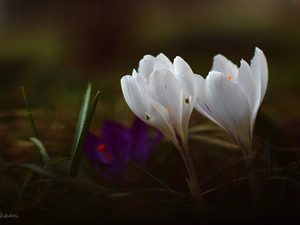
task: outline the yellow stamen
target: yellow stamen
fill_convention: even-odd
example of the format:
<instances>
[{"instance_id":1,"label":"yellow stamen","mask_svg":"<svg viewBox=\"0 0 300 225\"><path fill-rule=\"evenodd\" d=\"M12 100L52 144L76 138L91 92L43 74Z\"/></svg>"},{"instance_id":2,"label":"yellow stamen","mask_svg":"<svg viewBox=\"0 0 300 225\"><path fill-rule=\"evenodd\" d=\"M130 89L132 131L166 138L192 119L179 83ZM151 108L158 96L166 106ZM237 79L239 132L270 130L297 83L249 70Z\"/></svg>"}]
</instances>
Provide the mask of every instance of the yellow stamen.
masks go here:
<instances>
[{"instance_id":1,"label":"yellow stamen","mask_svg":"<svg viewBox=\"0 0 300 225\"><path fill-rule=\"evenodd\" d=\"M168 105L166 108L169 112L171 109Z\"/></svg>"},{"instance_id":2,"label":"yellow stamen","mask_svg":"<svg viewBox=\"0 0 300 225\"><path fill-rule=\"evenodd\" d=\"M228 76L228 78L227 76L228 80L232 81L230 80L232 80L232 76Z\"/></svg>"},{"instance_id":3,"label":"yellow stamen","mask_svg":"<svg viewBox=\"0 0 300 225\"><path fill-rule=\"evenodd\" d=\"M149 79L150 77L150 75L149 75L145 78Z\"/></svg>"}]
</instances>

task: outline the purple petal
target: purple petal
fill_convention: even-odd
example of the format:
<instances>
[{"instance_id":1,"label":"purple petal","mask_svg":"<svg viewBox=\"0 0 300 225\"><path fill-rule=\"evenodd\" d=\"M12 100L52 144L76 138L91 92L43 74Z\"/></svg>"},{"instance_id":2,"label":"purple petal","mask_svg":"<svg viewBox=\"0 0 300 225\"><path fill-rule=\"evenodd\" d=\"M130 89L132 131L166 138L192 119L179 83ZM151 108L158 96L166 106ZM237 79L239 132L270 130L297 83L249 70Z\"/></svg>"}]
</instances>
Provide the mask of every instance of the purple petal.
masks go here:
<instances>
[{"instance_id":1,"label":"purple petal","mask_svg":"<svg viewBox=\"0 0 300 225\"><path fill-rule=\"evenodd\" d=\"M148 135L147 124L141 120L137 117L136 117L133 124L131 128L131 136L132 140L131 151L131 157L130 155L131 160L141 166L145 166L148 159L149 159L151 151L149 143Z\"/></svg>"},{"instance_id":2,"label":"purple petal","mask_svg":"<svg viewBox=\"0 0 300 225\"><path fill-rule=\"evenodd\" d=\"M107 158L102 152L98 150L98 145L99 147L102 143L103 145L103 141L95 135L89 132L87 135L84 146L84 151L87 157L91 163L94 167L100 170L102 170L102 166L106 167L109 166L110 163Z\"/></svg>"},{"instance_id":3,"label":"purple petal","mask_svg":"<svg viewBox=\"0 0 300 225\"><path fill-rule=\"evenodd\" d=\"M131 133L129 129L115 122L111 121L105 121L102 132L102 140L106 147L106 151L111 155L111 167L106 169L106 171L112 179L116 180L123 179L125 176L126 168L129 160L130 154L131 137Z\"/></svg>"}]
</instances>

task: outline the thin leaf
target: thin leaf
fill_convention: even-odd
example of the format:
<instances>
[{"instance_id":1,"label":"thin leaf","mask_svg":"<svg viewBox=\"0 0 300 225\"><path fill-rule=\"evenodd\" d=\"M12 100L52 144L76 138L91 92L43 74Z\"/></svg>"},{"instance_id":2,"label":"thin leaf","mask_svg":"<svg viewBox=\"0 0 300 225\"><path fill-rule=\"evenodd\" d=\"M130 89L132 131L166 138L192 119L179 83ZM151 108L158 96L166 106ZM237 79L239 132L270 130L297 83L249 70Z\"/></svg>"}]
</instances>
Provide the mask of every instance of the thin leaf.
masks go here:
<instances>
[{"instance_id":1,"label":"thin leaf","mask_svg":"<svg viewBox=\"0 0 300 225\"><path fill-rule=\"evenodd\" d=\"M64 158L60 158L50 163L52 165L54 165L63 161L66 161L70 158L66 157L62 157Z\"/></svg>"},{"instance_id":2,"label":"thin leaf","mask_svg":"<svg viewBox=\"0 0 300 225\"><path fill-rule=\"evenodd\" d=\"M189 127L188 131L189 133L193 133L207 131L220 131L224 132L223 131L219 126L215 126L214 124L200 124L202 125L198 125Z\"/></svg>"},{"instance_id":3,"label":"thin leaf","mask_svg":"<svg viewBox=\"0 0 300 225\"><path fill-rule=\"evenodd\" d=\"M205 184L207 181L214 177L218 175L224 179L226 179L222 176L221 176L220 172L221 172L227 168L229 166L227 165L225 166L220 168L206 177L206 178L201 181L200 184L201 185Z\"/></svg>"},{"instance_id":4,"label":"thin leaf","mask_svg":"<svg viewBox=\"0 0 300 225\"><path fill-rule=\"evenodd\" d=\"M231 181L229 181L214 188L210 189L207 191L201 193L201 195L205 195L209 193L213 192L221 188L234 183L237 182L239 182L243 180L248 180L248 177L240 177L242 178L238 178Z\"/></svg>"},{"instance_id":5,"label":"thin leaf","mask_svg":"<svg viewBox=\"0 0 300 225\"><path fill-rule=\"evenodd\" d=\"M77 175L78 170L80 162L81 157L83 152L83 148L86 137L92 120L97 104L99 96L99 92L98 90L94 99L91 107L87 114L86 119L84 123L83 128L81 132L79 137L77 146L76 147L72 159L71 157L71 162L69 174L70 177L75 178Z\"/></svg>"},{"instance_id":6,"label":"thin leaf","mask_svg":"<svg viewBox=\"0 0 300 225\"><path fill-rule=\"evenodd\" d=\"M279 198L277 205L279 207L280 207L283 201L285 193L286 184L289 182L296 183L300 183L295 181L290 178L294 172L296 172L300 167L300 165L299 160L295 165L290 167L289 171L286 173L284 177L277 177L277 179L281 179L283 181L280 190L279 195L278 199Z\"/></svg>"},{"instance_id":7,"label":"thin leaf","mask_svg":"<svg viewBox=\"0 0 300 225\"><path fill-rule=\"evenodd\" d=\"M133 165L138 168L138 169L142 171L153 179L155 180L167 189L172 192L173 190L170 188L162 181L150 173L149 172L138 165L131 161L128 162ZM180 198L181 197L175 194L175 198L176 196L178 200L184 204L186 203Z\"/></svg>"},{"instance_id":8,"label":"thin leaf","mask_svg":"<svg viewBox=\"0 0 300 225\"><path fill-rule=\"evenodd\" d=\"M48 166L51 162L50 158L42 142L38 139L34 137L30 137L29 139L35 144L39 151L40 155L41 155L43 164L41 165L45 165Z\"/></svg>"},{"instance_id":9,"label":"thin leaf","mask_svg":"<svg viewBox=\"0 0 300 225\"><path fill-rule=\"evenodd\" d=\"M246 169L244 176L244 177L248 176L249 173L251 169L254 165L256 161L258 158L258 157L265 148L269 142L269 141L271 137L272 136L268 136L268 137L262 146L251 161L250 162L247 168Z\"/></svg>"},{"instance_id":10,"label":"thin leaf","mask_svg":"<svg viewBox=\"0 0 300 225\"><path fill-rule=\"evenodd\" d=\"M30 139L37 147L38 148L41 155L42 156L43 164L45 168L50 168L48 167L51 163L51 161L49 156L42 142L38 139L34 137L31 137ZM26 179L22 187L21 192L19 196L19 198L20 202L22 198L29 181L33 173L31 172L30 176L29 174L27 181ZM47 192L51 189L52 184L50 182L45 188L41 189L39 189L40 198L43 198ZM41 179L43 179L43 176L41 176Z\"/></svg>"},{"instance_id":11,"label":"thin leaf","mask_svg":"<svg viewBox=\"0 0 300 225\"><path fill-rule=\"evenodd\" d=\"M254 165L259 156L268 144L271 137L272 136L268 136L268 137L265 141L261 148L260 148L256 154L250 162L246 169L244 174L243 177L248 177L250 171ZM240 188L241 184L241 182L240 182L237 187L236 192L238 192Z\"/></svg>"},{"instance_id":12,"label":"thin leaf","mask_svg":"<svg viewBox=\"0 0 300 225\"><path fill-rule=\"evenodd\" d=\"M163 182L150 173L146 170L135 163L131 161L128 162L133 165L138 168L138 169L142 171L153 179L155 180L167 189L171 191L171 189Z\"/></svg>"},{"instance_id":13,"label":"thin leaf","mask_svg":"<svg viewBox=\"0 0 300 225\"><path fill-rule=\"evenodd\" d=\"M0 175L5 173L8 170L12 168L25 168L33 171L41 175L43 175L51 178L55 178L54 174L51 172L46 170L46 169L36 165L30 164L10 163L8 164L6 164L0 171Z\"/></svg>"},{"instance_id":14,"label":"thin leaf","mask_svg":"<svg viewBox=\"0 0 300 225\"><path fill-rule=\"evenodd\" d=\"M38 136L37 132L33 118L30 107L29 106L26 96L25 91L22 85L21 89L24 100L25 106L28 113L28 115L31 127L35 137L38 138Z\"/></svg>"},{"instance_id":15,"label":"thin leaf","mask_svg":"<svg viewBox=\"0 0 300 225\"><path fill-rule=\"evenodd\" d=\"M88 191L91 193L95 192L96 193L100 193L104 191L108 191L110 190L105 187L88 181L83 181L78 179L68 178L56 178L52 179L47 179L35 181L30 183L28 186L31 187L37 186L43 184L50 182L56 182L73 188L80 189L83 191Z\"/></svg>"},{"instance_id":16,"label":"thin leaf","mask_svg":"<svg viewBox=\"0 0 300 225\"><path fill-rule=\"evenodd\" d=\"M28 113L29 123L30 121L31 128L35 137L38 138L38 135L35 125L31 111L30 107L29 106L23 86L21 86L21 89L24 100L25 106ZM41 160L41 164L43 167L43 161L41 153L39 151L40 162Z\"/></svg>"},{"instance_id":17,"label":"thin leaf","mask_svg":"<svg viewBox=\"0 0 300 225\"><path fill-rule=\"evenodd\" d=\"M18 202L22 202L21 201L24 195L26 187L27 187L30 180L33 174L33 171L30 171L30 172L27 176L20 190L18 198Z\"/></svg>"},{"instance_id":18,"label":"thin leaf","mask_svg":"<svg viewBox=\"0 0 300 225\"><path fill-rule=\"evenodd\" d=\"M165 189L155 188L139 189L130 189L122 188L122 193L127 192L131 194L135 194L134 193L138 194L150 192L150 193L155 192L163 192L171 194L174 194L178 196L182 197L186 199L191 200L191 196L185 193L173 190ZM109 192L105 193L108 195L109 195ZM110 191L112 193L116 191ZM99 196L101 196L100 194Z\"/></svg>"},{"instance_id":19,"label":"thin leaf","mask_svg":"<svg viewBox=\"0 0 300 225\"><path fill-rule=\"evenodd\" d=\"M71 156L72 158L74 154L78 145L80 137L81 134L85 123L88 111L89 104L90 100L91 90L91 83L89 83L86 90L81 107L79 114L76 128L74 138L72 147L71 152Z\"/></svg>"},{"instance_id":20,"label":"thin leaf","mask_svg":"<svg viewBox=\"0 0 300 225\"><path fill-rule=\"evenodd\" d=\"M240 148L236 145L229 142L224 141L219 139L207 136L199 135L190 135L189 138L191 140L197 140L210 144L215 145L229 149L234 150L240 150Z\"/></svg>"}]
</instances>

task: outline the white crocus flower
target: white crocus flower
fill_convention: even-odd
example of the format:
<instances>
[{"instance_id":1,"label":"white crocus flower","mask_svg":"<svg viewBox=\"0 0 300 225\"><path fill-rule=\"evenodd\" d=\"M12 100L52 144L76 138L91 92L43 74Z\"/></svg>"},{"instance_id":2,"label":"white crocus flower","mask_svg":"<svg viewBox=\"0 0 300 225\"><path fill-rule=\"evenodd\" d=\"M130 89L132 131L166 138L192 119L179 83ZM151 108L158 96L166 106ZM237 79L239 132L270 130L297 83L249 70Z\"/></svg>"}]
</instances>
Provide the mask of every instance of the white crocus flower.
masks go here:
<instances>
[{"instance_id":1,"label":"white crocus flower","mask_svg":"<svg viewBox=\"0 0 300 225\"><path fill-rule=\"evenodd\" d=\"M188 183L191 193L196 202L197 208L199 202L203 202L200 189L191 158L190 158L188 146L188 124L191 113L195 105L197 93L197 88L196 79L190 67L182 58L177 56L172 63L165 55L160 54L156 57L147 54L139 63L138 71L133 70L132 75L127 75L121 78L121 86L125 100L132 111L141 119L145 122L161 131L165 136L172 141L179 151L185 163L190 179Z\"/></svg>"},{"instance_id":2,"label":"white crocus flower","mask_svg":"<svg viewBox=\"0 0 300 225\"><path fill-rule=\"evenodd\" d=\"M250 65L245 61L241 60L239 68L225 57L221 55L215 55L212 68L206 79L198 75L195 75L197 81L198 91L197 99L195 107L198 111L224 129L228 132L241 148L243 151L247 161L250 154L254 126L257 113L265 94L268 81L268 68L266 59L264 54L259 48L255 48L255 53Z\"/></svg>"},{"instance_id":3,"label":"white crocus flower","mask_svg":"<svg viewBox=\"0 0 300 225\"><path fill-rule=\"evenodd\" d=\"M189 65L180 57L175 58L173 64L164 54L160 54L156 57L147 54L139 63L138 71L133 70L132 76L127 75L121 78L121 85L124 97L130 109L141 119L145 122L161 131L165 136L167 138L173 141L177 148L181 148L187 142L188 130L188 124L190 116L195 104L197 92L197 87L194 75Z\"/></svg>"}]
</instances>

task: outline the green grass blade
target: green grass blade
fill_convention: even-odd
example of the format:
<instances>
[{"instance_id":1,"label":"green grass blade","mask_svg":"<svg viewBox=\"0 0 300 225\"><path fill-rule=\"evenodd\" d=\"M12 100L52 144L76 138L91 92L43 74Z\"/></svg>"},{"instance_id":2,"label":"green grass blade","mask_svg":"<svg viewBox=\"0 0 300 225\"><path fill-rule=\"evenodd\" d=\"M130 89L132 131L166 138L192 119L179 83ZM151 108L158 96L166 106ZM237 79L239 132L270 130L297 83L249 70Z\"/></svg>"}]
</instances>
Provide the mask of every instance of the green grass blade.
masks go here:
<instances>
[{"instance_id":1,"label":"green grass blade","mask_svg":"<svg viewBox=\"0 0 300 225\"><path fill-rule=\"evenodd\" d=\"M78 119L75 133L72 147L71 154L71 158L72 158L74 154L78 144L86 119L89 105L91 92L91 83L89 83L86 90L81 107Z\"/></svg>"},{"instance_id":2,"label":"green grass blade","mask_svg":"<svg viewBox=\"0 0 300 225\"><path fill-rule=\"evenodd\" d=\"M137 168L142 171L153 179L155 180L167 189L171 191L172 191L171 188L168 187L164 182L159 179L143 168L135 163L131 161L128 162Z\"/></svg>"},{"instance_id":3,"label":"green grass blade","mask_svg":"<svg viewBox=\"0 0 300 225\"><path fill-rule=\"evenodd\" d=\"M38 148L40 156L41 156L42 167L47 167L50 165L51 161L49 156L42 142L38 139L34 137L30 137L32 138L29 138L35 145ZM33 171L31 170L29 174L27 176L20 190L18 198L18 202L22 202L20 201L22 200L26 189L32 176L33 176ZM45 189L46 190L48 190L50 186L49 184ZM43 175L40 176L42 176L41 179L43 178Z\"/></svg>"},{"instance_id":4,"label":"green grass blade","mask_svg":"<svg viewBox=\"0 0 300 225\"><path fill-rule=\"evenodd\" d=\"M25 106L28 113L28 116L29 120L34 136L34 137L38 138L38 136L37 132L33 118L30 107L29 106L23 86L21 86L21 89L24 100ZM39 151L39 155L42 166L43 166L43 163L42 156Z\"/></svg>"},{"instance_id":5,"label":"green grass blade","mask_svg":"<svg viewBox=\"0 0 300 225\"><path fill-rule=\"evenodd\" d=\"M193 135L189 135L189 139L191 140L195 140L203 142L209 144L221 147L234 151L238 151L240 150L239 146L238 146L235 144L219 139L208 136L201 135L197 135L191 134Z\"/></svg>"},{"instance_id":6,"label":"green grass blade","mask_svg":"<svg viewBox=\"0 0 300 225\"><path fill-rule=\"evenodd\" d=\"M25 180L20 190L18 197L18 202L22 202L21 201L24 195L25 191L26 188L29 182L33 175L33 171L30 171Z\"/></svg>"},{"instance_id":7,"label":"green grass blade","mask_svg":"<svg viewBox=\"0 0 300 225\"><path fill-rule=\"evenodd\" d=\"M188 132L190 133L188 134L195 133L211 131L219 132L217 131L225 132L220 127L213 124L200 124L202 125L197 125L189 127Z\"/></svg>"},{"instance_id":8,"label":"green grass blade","mask_svg":"<svg viewBox=\"0 0 300 225\"><path fill-rule=\"evenodd\" d=\"M6 164L0 171L0 176L6 172L8 170L14 168L21 168L23 170L24 168L39 174L47 177L54 178L55 178L54 174L52 172L48 171L44 168L36 165L24 163L23 164L19 163L8 163L10 164Z\"/></svg>"},{"instance_id":9,"label":"green grass blade","mask_svg":"<svg viewBox=\"0 0 300 225\"><path fill-rule=\"evenodd\" d=\"M247 167L243 176L243 177L247 177L248 176L251 169L254 165L259 156L266 147L268 144L271 137L272 136L268 136L268 137L265 141L261 147L254 156L252 160L250 161L248 166ZM241 182L239 182L239 184L237 186L236 192L238 192L240 188L241 184Z\"/></svg>"},{"instance_id":10,"label":"green grass blade","mask_svg":"<svg viewBox=\"0 0 300 225\"><path fill-rule=\"evenodd\" d=\"M29 106L26 96L25 91L22 85L21 89L24 100L25 106L28 113L28 115L31 127L35 137L38 138L37 130L36 129L33 118L30 107Z\"/></svg>"},{"instance_id":11,"label":"green grass blade","mask_svg":"<svg viewBox=\"0 0 300 225\"><path fill-rule=\"evenodd\" d=\"M50 158L42 142L38 139L34 137L30 137L29 139L35 144L38 149L40 154L42 158L42 166L48 166L51 162Z\"/></svg>"},{"instance_id":12,"label":"green grass blade","mask_svg":"<svg viewBox=\"0 0 300 225\"><path fill-rule=\"evenodd\" d=\"M97 104L99 96L99 92L98 90L94 99L91 107L87 114L86 119L83 126L82 131L81 131L78 139L78 143L75 148L74 153L71 159L71 163L70 168L69 175L71 178L75 178L77 175L78 170L80 162L81 157L83 152L83 148L86 137L92 120Z\"/></svg>"},{"instance_id":13,"label":"green grass blade","mask_svg":"<svg viewBox=\"0 0 300 225\"><path fill-rule=\"evenodd\" d=\"M163 186L170 191L174 191L172 189L167 186L169 185L167 185L162 181L156 177L146 170L135 163L131 161L128 162L137 168L142 171L153 179L155 180ZM185 204L185 203L180 197L175 194L176 198L184 204Z\"/></svg>"},{"instance_id":14,"label":"green grass blade","mask_svg":"<svg viewBox=\"0 0 300 225\"><path fill-rule=\"evenodd\" d=\"M271 137L272 136L268 136L263 145L262 146L255 155L253 159L252 159L247 167L245 172L244 177L248 176L249 173L251 169L254 165L259 156L266 147L268 144Z\"/></svg>"}]
</instances>

